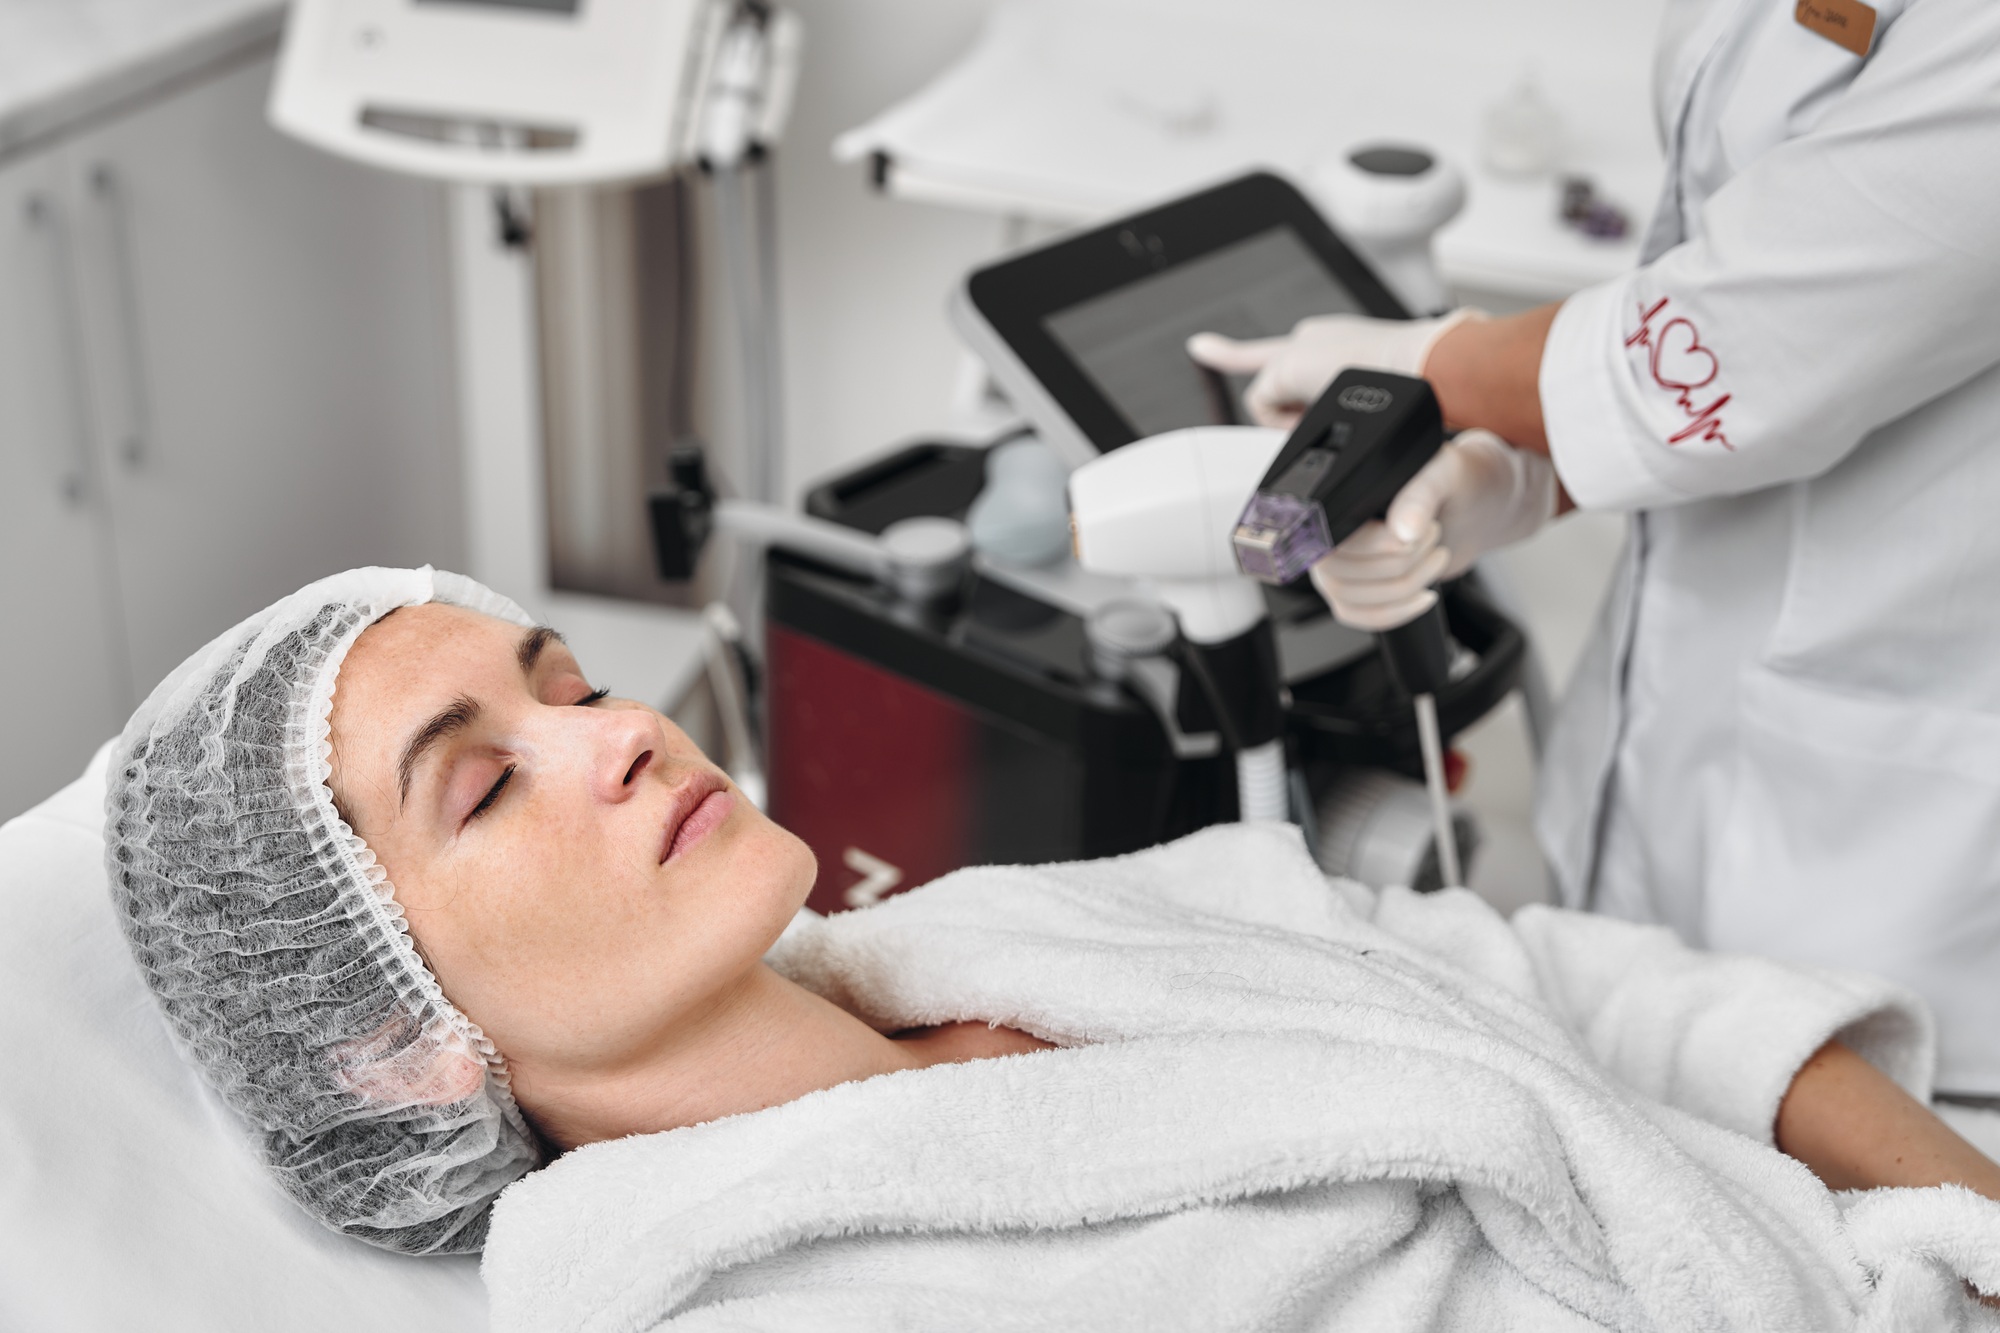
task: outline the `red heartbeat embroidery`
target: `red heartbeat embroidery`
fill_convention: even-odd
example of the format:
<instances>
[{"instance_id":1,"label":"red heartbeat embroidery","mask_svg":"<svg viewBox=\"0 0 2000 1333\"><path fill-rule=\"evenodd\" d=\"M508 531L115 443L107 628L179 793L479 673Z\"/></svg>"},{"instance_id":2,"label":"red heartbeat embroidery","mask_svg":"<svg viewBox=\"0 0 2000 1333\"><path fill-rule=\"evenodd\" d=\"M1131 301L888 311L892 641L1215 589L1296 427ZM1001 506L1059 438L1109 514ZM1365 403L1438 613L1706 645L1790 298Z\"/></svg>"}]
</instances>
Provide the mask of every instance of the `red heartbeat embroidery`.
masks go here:
<instances>
[{"instance_id":1,"label":"red heartbeat embroidery","mask_svg":"<svg viewBox=\"0 0 2000 1333\"><path fill-rule=\"evenodd\" d=\"M1726 392L1700 408L1694 404L1694 393L1712 383L1720 373L1719 361L1713 351L1701 343L1696 325L1684 317L1674 316L1655 329L1652 322L1667 309L1671 298L1663 298L1639 311L1639 327L1625 339L1624 346L1648 348L1650 373L1658 386L1675 393L1677 403L1690 422L1666 440L1671 447L1693 438L1714 441L1733 452L1734 447L1724 434L1720 411L1733 397Z\"/></svg>"}]
</instances>

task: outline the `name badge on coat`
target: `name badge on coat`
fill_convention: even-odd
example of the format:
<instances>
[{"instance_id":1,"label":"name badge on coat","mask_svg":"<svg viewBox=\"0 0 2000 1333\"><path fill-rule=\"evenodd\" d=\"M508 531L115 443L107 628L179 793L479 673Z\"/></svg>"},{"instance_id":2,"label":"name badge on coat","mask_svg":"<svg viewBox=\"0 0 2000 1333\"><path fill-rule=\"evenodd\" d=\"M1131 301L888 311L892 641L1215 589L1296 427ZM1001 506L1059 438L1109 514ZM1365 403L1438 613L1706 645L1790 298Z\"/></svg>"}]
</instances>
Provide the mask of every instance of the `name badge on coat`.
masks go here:
<instances>
[{"instance_id":1,"label":"name badge on coat","mask_svg":"<svg viewBox=\"0 0 2000 1333\"><path fill-rule=\"evenodd\" d=\"M1866 57L1871 47L1876 25L1876 11L1861 0L1798 0L1795 10L1796 21L1805 28L1860 57Z\"/></svg>"}]
</instances>

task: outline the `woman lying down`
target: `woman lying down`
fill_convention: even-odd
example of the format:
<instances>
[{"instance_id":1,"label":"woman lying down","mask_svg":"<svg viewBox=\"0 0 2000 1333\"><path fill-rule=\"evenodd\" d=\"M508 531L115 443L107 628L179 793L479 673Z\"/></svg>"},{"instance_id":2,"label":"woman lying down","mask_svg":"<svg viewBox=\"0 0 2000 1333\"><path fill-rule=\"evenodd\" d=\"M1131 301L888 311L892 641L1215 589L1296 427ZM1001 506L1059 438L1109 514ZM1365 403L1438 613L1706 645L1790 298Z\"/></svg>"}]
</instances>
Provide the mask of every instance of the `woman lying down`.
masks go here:
<instances>
[{"instance_id":1,"label":"woman lying down","mask_svg":"<svg viewBox=\"0 0 2000 1333\"><path fill-rule=\"evenodd\" d=\"M596 690L560 639L484 588L442 572L365 569L312 585L219 638L153 693L121 740L107 806L112 888L134 953L184 1050L250 1130L289 1195L338 1231L411 1254L480 1251L498 1328L813 1328L1851 1329L2000 1327L1970 1293L2000 1291L2000 1171L1927 1112L1928 1022L1913 998L1875 979L1689 952L1660 930L1534 907L1507 922L1463 891L1423 897L1326 881L1286 826L1231 826L1110 862L965 871L877 907L826 920L800 913L815 863L658 712Z\"/></svg>"}]
</instances>

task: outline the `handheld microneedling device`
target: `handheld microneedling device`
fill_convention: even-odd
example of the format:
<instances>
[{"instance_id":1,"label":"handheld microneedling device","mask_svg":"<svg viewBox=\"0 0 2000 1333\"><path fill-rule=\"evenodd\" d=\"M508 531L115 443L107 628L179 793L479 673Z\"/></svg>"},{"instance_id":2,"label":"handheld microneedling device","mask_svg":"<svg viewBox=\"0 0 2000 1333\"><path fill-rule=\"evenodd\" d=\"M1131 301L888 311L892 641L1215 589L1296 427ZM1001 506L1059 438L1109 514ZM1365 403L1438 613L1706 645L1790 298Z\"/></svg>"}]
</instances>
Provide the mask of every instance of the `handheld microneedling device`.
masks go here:
<instances>
[{"instance_id":1,"label":"handheld microneedling device","mask_svg":"<svg viewBox=\"0 0 2000 1333\"><path fill-rule=\"evenodd\" d=\"M1242 572L1272 584L1290 584L1365 522L1380 517L1394 497L1441 448L1445 438L1440 408L1430 386L1423 380L1385 372L1350 370L1343 372L1305 414L1282 445L1238 522L1232 541Z\"/></svg>"},{"instance_id":2,"label":"handheld microneedling device","mask_svg":"<svg viewBox=\"0 0 2000 1333\"><path fill-rule=\"evenodd\" d=\"M1426 381L1391 373L1353 369L1343 372L1307 411L1275 457L1238 521L1231 540L1239 569L1272 585L1293 582L1364 523L1382 516L1395 496L1442 447L1446 438L1439 402ZM1462 882L1448 804L1435 695L1449 682L1452 653L1441 606L1436 604L1414 620L1378 636L1392 677L1413 700L1427 785L1430 790L1443 883L1449 887Z\"/></svg>"}]
</instances>

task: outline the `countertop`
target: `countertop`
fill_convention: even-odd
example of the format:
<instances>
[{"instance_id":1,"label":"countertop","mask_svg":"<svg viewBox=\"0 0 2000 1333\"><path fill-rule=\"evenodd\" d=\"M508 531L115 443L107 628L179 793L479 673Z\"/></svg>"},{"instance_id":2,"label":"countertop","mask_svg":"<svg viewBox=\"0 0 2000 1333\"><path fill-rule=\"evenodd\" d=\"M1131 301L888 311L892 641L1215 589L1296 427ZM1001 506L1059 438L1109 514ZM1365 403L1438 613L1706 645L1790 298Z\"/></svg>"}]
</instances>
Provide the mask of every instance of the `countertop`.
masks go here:
<instances>
[{"instance_id":1,"label":"countertop","mask_svg":"<svg viewBox=\"0 0 2000 1333\"><path fill-rule=\"evenodd\" d=\"M282 0L0 0L0 160L145 100L210 65L270 43L282 30L286 6Z\"/></svg>"},{"instance_id":2,"label":"countertop","mask_svg":"<svg viewBox=\"0 0 2000 1333\"><path fill-rule=\"evenodd\" d=\"M842 159L885 158L884 185L895 195L1068 225L1092 222L1257 167L1276 169L1306 187L1348 145L1373 142L1422 144L1459 165L1469 180L1469 205L1436 239L1437 262L1448 283L1523 300L1551 300L1632 268L1663 172L1648 93L1652 46L1663 0L1519 0L1502 6L1461 0L1233 0L1003 0L972 50L921 90L835 142ZM1484 167L1481 138L1490 107L1528 76L1557 116L1561 171L1586 175L1632 219L1629 234L1614 242L1590 239L1559 223L1556 179L1505 179Z\"/></svg>"}]
</instances>

